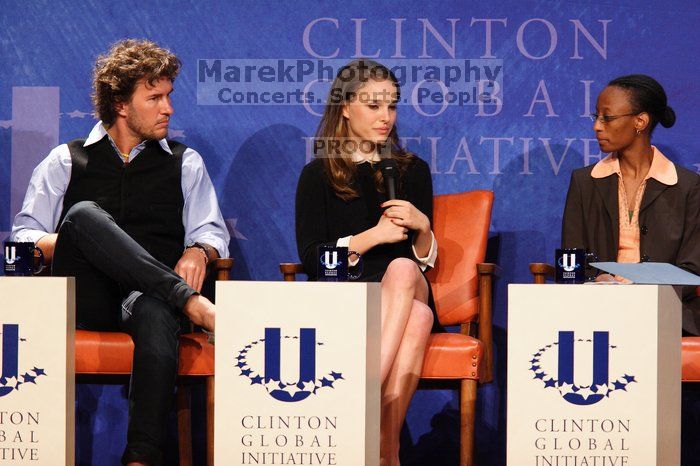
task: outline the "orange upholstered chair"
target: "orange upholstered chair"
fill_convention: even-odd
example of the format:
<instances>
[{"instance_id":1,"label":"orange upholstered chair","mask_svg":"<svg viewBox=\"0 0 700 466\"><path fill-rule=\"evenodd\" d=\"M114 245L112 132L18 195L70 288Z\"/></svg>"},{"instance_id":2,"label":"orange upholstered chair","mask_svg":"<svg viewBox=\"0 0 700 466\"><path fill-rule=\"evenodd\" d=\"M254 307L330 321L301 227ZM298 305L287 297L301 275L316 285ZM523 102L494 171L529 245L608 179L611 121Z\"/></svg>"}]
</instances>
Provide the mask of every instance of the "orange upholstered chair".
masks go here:
<instances>
[{"instance_id":1,"label":"orange upholstered chair","mask_svg":"<svg viewBox=\"0 0 700 466\"><path fill-rule=\"evenodd\" d=\"M427 274L431 283L439 320L442 325L460 325L460 333L439 333L430 335L420 378L428 380L454 380L460 383L460 466L469 466L473 463L475 405L478 381L484 383L492 380L493 367L492 354L492 281L496 266L484 263L494 194L490 191L473 191L455 194L434 196L433 229L439 249L436 267ZM295 281L295 274L304 273L301 264L286 263L279 266L286 281Z\"/></svg>"},{"instance_id":2,"label":"orange upholstered chair","mask_svg":"<svg viewBox=\"0 0 700 466\"><path fill-rule=\"evenodd\" d=\"M700 382L700 336L687 336L682 338L682 382ZM536 284L544 284L548 278L553 278L555 269L552 265L544 263L531 263L530 270L533 275ZM700 295L700 287L698 287L698 295Z\"/></svg>"},{"instance_id":3,"label":"orange upholstered chair","mask_svg":"<svg viewBox=\"0 0 700 466\"><path fill-rule=\"evenodd\" d=\"M700 382L700 336L687 336L682 338L682 382ZM700 287L697 287L697 293L700 297Z\"/></svg>"},{"instance_id":4,"label":"orange upholstered chair","mask_svg":"<svg viewBox=\"0 0 700 466\"><path fill-rule=\"evenodd\" d=\"M179 458L181 466L190 466L192 462L191 427L191 393L190 386L193 382L204 380L206 387L206 410L207 466L213 466L214 400L214 347L207 342L207 336L202 333L187 333L180 336L177 400ZM88 382L103 383L116 380L120 381L131 374L134 347L131 337L127 333L77 330L75 338L75 369L77 382ZM209 274L214 276L219 280L227 280L233 263L232 259L217 259L210 264Z\"/></svg>"},{"instance_id":5,"label":"orange upholstered chair","mask_svg":"<svg viewBox=\"0 0 700 466\"><path fill-rule=\"evenodd\" d=\"M687 336L682 338L682 382L700 382L700 337L696 336Z\"/></svg>"}]
</instances>

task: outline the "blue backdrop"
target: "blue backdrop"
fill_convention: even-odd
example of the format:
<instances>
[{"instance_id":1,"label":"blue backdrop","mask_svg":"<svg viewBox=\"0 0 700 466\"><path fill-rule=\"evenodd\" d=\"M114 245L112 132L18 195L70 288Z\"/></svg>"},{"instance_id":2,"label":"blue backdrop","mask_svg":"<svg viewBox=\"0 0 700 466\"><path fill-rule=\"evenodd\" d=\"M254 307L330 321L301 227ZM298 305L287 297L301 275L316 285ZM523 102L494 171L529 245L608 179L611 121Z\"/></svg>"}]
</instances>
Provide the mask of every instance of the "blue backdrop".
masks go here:
<instances>
[{"instance_id":1,"label":"blue backdrop","mask_svg":"<svg viewBox=\"0 0 700 466\"><path fill-rule=\"evenodd\" d=\"M551 259L559 240L561 215L571 170L598 161L601 155L586 114L594 110L596 96L607 81L622 74L647 73L663 83L679 120L672 129L658 128L653 140L671 160L700 172L700 143L696 137L700 98L694 84L700 68L694 49L700 42L700 8L695 0L672 2L630 1L582 1L422 2L411 0L385 5L363 0L347 4L306 1L290 4L272 2L152 1L147 2L51 1L12 2L0 1L0 160L7 169L0 171L0 236L5 237L23 197L31 170L53 145L86 135L94 123L90 101L91 68L96 56L117 40L128 37L148 38L172 49L185 64L175 87L171 136L198 150L204 157L232 234L231 253L236 260L234 275L236 279L277 280L277 263L297 259L293 226L294 194L297 177L306 160L306 140L317 127L319 105L204 105L197 93L207 89L197 72L200 59L312 59L327 55L344 62L360 55L427 63L438 60L493 59L503 61L501 105L495 106L399 107L398 126L408 148L430 162L437 194L489 188L495 192L490 254L503 270L495 292L496 381L478 391L477 448L479 464L505 464L505 396L506 284L529 281L527 263ZM82 386L78 387L78 464L117 464L125 439L126 405L124 387ZM458 420L456 393L448 391L420 391L411 406L403 443L404 453L413 453L403 464L456 464ZM692 465L700 426L698 397L688 388L684 393L683 446L684 464ZM168 457L175 462L174 441Z\"/></svg>"}]
</instances>

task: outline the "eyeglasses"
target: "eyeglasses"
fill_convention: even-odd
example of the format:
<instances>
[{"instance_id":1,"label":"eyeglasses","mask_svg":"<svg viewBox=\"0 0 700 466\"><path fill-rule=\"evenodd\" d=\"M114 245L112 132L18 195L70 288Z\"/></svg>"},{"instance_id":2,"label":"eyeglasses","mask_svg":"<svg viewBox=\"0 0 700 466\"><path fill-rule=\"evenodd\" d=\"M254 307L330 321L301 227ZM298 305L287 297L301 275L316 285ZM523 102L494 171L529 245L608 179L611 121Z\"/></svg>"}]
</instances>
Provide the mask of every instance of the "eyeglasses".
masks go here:
<instances>
[{"instance_id":1,"label":"eyeglasses","mask_svg":"<svg viewBox=\"0 0 700 466\"><path fill-rule=\"evenodd\" d=\"M588 116L594 122L599 121L603 124L606 124L614 120L622 117L629 116L637 115L639 113L632 113L620 115L601 115L593 113Z\"/></svg>"}]
</instances>

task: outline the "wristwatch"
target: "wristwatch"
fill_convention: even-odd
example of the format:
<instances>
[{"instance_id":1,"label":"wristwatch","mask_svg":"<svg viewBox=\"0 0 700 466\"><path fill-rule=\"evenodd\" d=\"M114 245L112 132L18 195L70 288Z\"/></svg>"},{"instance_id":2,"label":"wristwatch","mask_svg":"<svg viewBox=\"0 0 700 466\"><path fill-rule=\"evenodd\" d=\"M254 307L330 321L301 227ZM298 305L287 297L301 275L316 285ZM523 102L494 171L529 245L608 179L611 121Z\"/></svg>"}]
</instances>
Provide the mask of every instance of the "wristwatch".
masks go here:
<instances>
[{"instance_id":1,"label":"wristwatch","mask_svg":"<svg viewBox=\"0 0 700 466\"><path fill-rule=\"evenodd\" d=\"M208 265L209 261L209 254L207 248L204 244L197 242L193 242L189 244L188 244L185 249L197 248L203 252L205 259L205 266Z\"/></svg>"}]
</instances>

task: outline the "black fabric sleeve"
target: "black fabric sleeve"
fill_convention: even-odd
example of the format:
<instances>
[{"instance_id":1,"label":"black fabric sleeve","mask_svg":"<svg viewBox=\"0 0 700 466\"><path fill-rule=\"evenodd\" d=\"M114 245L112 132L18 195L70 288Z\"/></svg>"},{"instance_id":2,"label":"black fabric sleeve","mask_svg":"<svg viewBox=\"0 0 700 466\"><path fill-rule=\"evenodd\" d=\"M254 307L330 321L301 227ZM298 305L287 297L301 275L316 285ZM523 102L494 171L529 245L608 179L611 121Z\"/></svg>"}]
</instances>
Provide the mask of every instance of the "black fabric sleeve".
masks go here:
<instances>
[{"instance_id":1,"label":"black fabric sleeve","mask_svg":"<svg viewBox=\"0 0 700 466\"><path fill-rule=\"evenodd\" d=\"M585 239L582 200L581 192L576 179L576 173L574 172L571 177L569 188L567 195L562 224L562 232L561 243L563 248L584 248L589 247Z\"/></svg>"},{"instance_id":2,"label":"black fabric sleeve","mask_svg":"<svg viewBox=\"0 0 700 466\"><path fill-rule=\"evenodd\" d=\"M317 246L327 244L330 239L327 224L328 219L324 182L321 170L318 165L312 162L304 167L300 176L296 192L295 211L295 222L297 246L299 257L310 280L315 280L317 276Z\"/></svg>"},{"instance_id":3,"label":"black fabric sleeve","mask_svg":"<svg viewBox=\"0 0 700 466\"><path fill-rule=\"evenodd\" d=\"M406 192L407 200L428 217L432 229L433 217L433 193L432 180L429 165L421 159L417 158L412 167L407 171L406 178Z\"/></svg>"},{"instance_id":4,"label":"black fabric sleeve","mask_svg":"<svg viewBox=\"0 0 700 466\"><path fill-rule=\"evenodd\" d=\"M406 200L412 204L419 210L428 217L432 230L433 220L433 195L432 180L429 165L421 159L416 157L416 160L407 172L405 182ZM415 242L415 232L410 231L408 245L410 253L408 256L415 259L413 254L410 250L410 246Z\"/></svg>"},{"instance_id":5,"label":"black fabric sleeve","mask_svg":"<svg viewBox=\"0 0 700 466\"><path fill-rule=\"evenodd\" d=\"M697 275L700 275L700 177L696 177L696 184L690 189L686 203L684 225L682 238L676 261L677 266ZM697 289L694 287L684 287L683 290L684 299L700 301L697 295Z\"/></svg>"}]
</instances>

